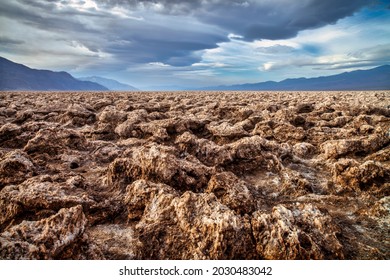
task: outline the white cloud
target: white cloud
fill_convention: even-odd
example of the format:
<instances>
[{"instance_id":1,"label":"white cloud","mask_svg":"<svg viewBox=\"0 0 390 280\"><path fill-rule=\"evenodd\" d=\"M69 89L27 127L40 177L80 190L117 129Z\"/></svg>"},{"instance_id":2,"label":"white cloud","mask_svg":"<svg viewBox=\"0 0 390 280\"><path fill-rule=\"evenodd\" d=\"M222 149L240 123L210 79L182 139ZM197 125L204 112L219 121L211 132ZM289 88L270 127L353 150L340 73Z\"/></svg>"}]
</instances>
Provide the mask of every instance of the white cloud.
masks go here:
<instances>
[{"instance_id":1,"label":"white cloud","mask_svg":"<svg viewBox=\"0 0 390 280\"><path fill-rule=\"evenodd\" d=\"M230 34L229 33L227 37L231 40L238 39L240 39L238 40L245 38L243 36L231 33Z\"/></svg>"},{"instance_id":2,"label":"white cloud","mask_svg":"<svg viewBox=\"0 0 390 280\"><path fill-rule=\"evenodd\" d=\"M223 68L228 67L231 65L224 63L218 62L206 63L202 62L204 63L195 63L190 66L197 67L204 67L219 68Z\"/></svg>"},{"instance_id":3,"label":"white cloud","mask_svg":"<svg viewBox=\"0 0 390 280\"><path fill-rule=\"evenodd\" d=\"M147 64L154 67L160 67L158 68L165 67L170 67L171 65L160 62L151 62Z\"/></svg>"},{"instance_id":4,"label":"white cloud","mask_svg":"<svg viewBox=\"0 0 390 280\"><path fill-rule=\"evenodd\" d=\"M143 21L145 20L144 17L140 16L134 16L129 10L122 7L116 6L112 8L108 11L108 12L115 16L117 16L121 18L137 20L138 21Z\"/></svg>"},{"instance_id":5,"label":"white cloud","mask_svg":"<svg viewBox=\"0 0 390 280\"><path fill-rule=\"evenodd\" d=\"M72 8L82 12L85 12L91 10L96 10L96 11L100 10L96 2L92 0L61 0L63 1L55 2L56 7L59 9L65 9Z\"/></svg>"},{"instance_id":6,"label":"white cloud","mask_svg":"<svg viewBox=\"0 0 390 280\"><path fill-rule=\"evenodd\" d=\"M266 71L271 70L274 65L274 63L272 62L268 62L264 63L262 67L259 68L260 71Z\"/></svg>"}]
</instances>

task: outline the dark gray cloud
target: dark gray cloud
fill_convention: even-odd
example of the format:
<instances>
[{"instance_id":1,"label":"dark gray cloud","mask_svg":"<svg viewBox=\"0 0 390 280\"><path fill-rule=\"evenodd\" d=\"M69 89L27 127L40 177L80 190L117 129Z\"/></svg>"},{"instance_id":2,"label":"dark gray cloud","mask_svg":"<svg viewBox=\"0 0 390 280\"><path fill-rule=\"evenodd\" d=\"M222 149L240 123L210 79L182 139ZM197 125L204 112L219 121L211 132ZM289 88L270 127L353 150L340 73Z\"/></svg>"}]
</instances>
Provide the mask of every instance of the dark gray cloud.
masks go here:
<instances>
[{"instance_id":1,"label":"dark gray cloud","mask_svg":"<svg viewBox=\"0 0 390 280\"><path fill-rule=\"evenodd\" d=\"M183 16L175 15L173 20L162 11L157 12L152 9L152 2L141 4L136 1L95 1L99 6L98 10L87 6L84 10L77 7L83 7L84 1L48 0L19 0L6 2L0 9L0 16L15 20L31 27L35 27L41 31L48 31L56 33L57 38L63 36L63 40L76 40L93 52L102 51L113 55L116 60L128 63L147 63L153 61L161 61L176 66L190 65L200 59L192 52L217 47L217 43L228 40L226 33L201 23L194 19L190 22ZM127 12L128 17L119 15L117 10L111 10L116 7L127 8L122 12ZM127 67L125 63L116 65L118 69Z\"/></svg>"},{"instance_id":2,"label":"dark gray cloud","mask_svg":"<svg viewBox=\"0 0 390 280\"><path fill-rule=\"evenodd\" d=\"M0 45L19 45L25 43L23 40L15 40L4 36L0 36Z\"/></svg>"},{"instance_id":3,"label":"dark gray cloud","mask_svg":"<svg viewBox=\"0 0 390 280\"><path fill-rule=\"evenodd\" d=\"M145 16L146 23L128 25L135 29L127 30L129 36L125 36L129 41L133 41L133 45L128 47L129 53L120 52L126 58L140 62L148 60L159 61L177 66L188 65L198 60L193 51L216 47L216 44L227 40L227 35L232 33L243 36L242 40L251 41L257 39L281 39L292 38L301 30L316 28L327 24L334 23L338 20L352 14L365 5L369 4L371 0L348 0L344 1L334 0L325 1L321 0L297 1L277 0L249 1L236 0L232 1L220 0L143 0L139 1L131 0L99 0L95 1L106 8L120 7L136 13L140 13ZM192 20L201 22L205 24L204 29L200 30L194 30L182 28ZM164 17L186 17L186 21L181 22L184 26L171 25ZM150 14L161 14L161 21L156 24L147 23ZM209 32L209 26L216 27L220 30L219 34ZM133 55L133 49L137 49L137 56ZM113 46L109 47L123 49L121 46Z\"/></svg>"},{"instance_id":4,"label":"dark gray cloud","mask_svg":"<svg viewBox=\"0 0 390 280\"><path fill-rule=\"evenodd\" d=\"M110 61L106 61L112 70L126 69L133 64L160 62L175 66L187 66L200 61L197 51L216 48L217 44L228 40L228 34L242 35L242 40L251 41L258 39L281 39L292 38L301 30L311 29L333 23L340 19L352 14L364 6L374 2L374 0L312 0L300 1L278 0L151 0L93 0L4 0L0 8L0 16L35 29L40 33L47 32L47 41L41 43L57 45L59 39L69 45L75 41L90 52L91 57L99 57L100 53L109 54ZM16 27L10 26L0 28L8 31L3 43L13 44L28 40L10 37ZM278 51L277 48L262 51ZM15 35L20 31L15 30Z\"/></svg>"},{"instance_id":5,"label":"dark gray cloud","mask_svg":"<svg viewBox=\"0 0 390 280\"><path fill-rule=\"evenodd\" d=\"M131 9L149 9L161 14L180 15L190 15L204 22L218 26L230 33L234 33L244 36L244 39L249 41L257 39L284 39L294 37L300 30L310 29L334 23L338 20L354 13L364 6L377 2L374 0L325 0L294 1L280 0L234 0L230 1L216 0L186 0L182 1L174 0L143 0L139 1L131 0L98 0L98 2L110 7L115 6L127 7Z\"/></svg>"},{"instance_id":6,"label":"dark gray cloud","mask_svg":"<svg viewBox=\"0 0 390 280\"><path fill-rule=\"evenodd\" d=\"M34 26L42 30L51 30L59 33L71 31L69 32L87 33L96 32L96 30L93 26L89 26L81 22L79 16L87 17L94 16L104 17L104 14L100 14L85 12L82 13L74 9L68 9L58 10L54 2L56 1L43 0L39 1L25 0L15 0L17 1L3 2L0 11L0 16L12 19L24 23L29 26Z\"/></svg>"}]
</instances>

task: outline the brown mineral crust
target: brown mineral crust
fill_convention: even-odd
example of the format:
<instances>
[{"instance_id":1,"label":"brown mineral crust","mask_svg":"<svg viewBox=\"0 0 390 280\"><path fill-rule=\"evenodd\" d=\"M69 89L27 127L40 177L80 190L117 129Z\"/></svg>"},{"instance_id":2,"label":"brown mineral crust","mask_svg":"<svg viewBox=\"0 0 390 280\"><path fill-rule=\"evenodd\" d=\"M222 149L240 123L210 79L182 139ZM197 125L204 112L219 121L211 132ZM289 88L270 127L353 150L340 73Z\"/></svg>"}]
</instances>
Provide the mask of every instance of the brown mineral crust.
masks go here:
<instances>
[{"instance_id":1,"label":"brown mineral crust","mask_svg":"<svg viewBox=\"0 0 390 280\"><path fill-rule=\"evenodd\" d=\"M120 124L115 128L115 132L122 138L135 137L137 136L136 125L141 122L145 121L148 113L145 109L139 109L141 110L137 110L130 112L127 116L127 120Z\"/></svg>"},{"instance_id":2,"label":"brown mineral crust","mask_svg":"<svg viewBox=\"0 0 390 280\"><path fill-rule=\"evenodd\" d=\"M79 127L83 126L87 124L91 124L95 122L96 120L96 115L91 111L84 107L77 104L72 104L74 105L70 105L67 109L66 112L59 116L60 122L69 125L69 124L74 126Z\"/></svg>"},{"instance_id":3,"label":"brown mineral crust","mask_svg":"<svg viewBox=\"0 0 390 280\"><path fill-rule=\"evenodd\" d=\"M95 129L86 131L86 136L94 140L113 141L117 140L118 136L115 132L115 125L111 123L99 122L96 127Z\"/></svg>"},{"instance_id":4,"label":"brown mineral crust","mask_svg":"<svg viewBox=\"0 0 390 280\"><path fill-rule=\"evenodd\" d=\"M141 179L134 182L126 188L126 194L124 198L124 202L127 207L128 217L131 220L140 220L144 213L146 206L149 206L153 199L159 196L169 194L173 196L178 196L178 193L171 187L167 185L163 184L158 184Z\"/></svg>"},{"instance_id":5,"label":"brown mineral crust","mask_svg":"<svg viewBox=\"0 0 390 280\"><path fill-rule=\"evenodd\" d=\"M332 140L327 141L320 146L325 158L337 158L351 154L352 155L357 153L368 154L375 152L384 147L390 143L390 136L386 133L380 132L380 133L361 138L356 139L352 139Z\"/></svg>"},{"instance_id":6,"label":"brown mineral crust","mask_svg":"<svg viewBox=\"0 0 390 280\"><path fill-rule=\"evenodd\" d=\"M386 259L390 259L389 229L390 131L390 95L388 91L363 92L182 92L0 92L0 259Z\"/></svg>"},{"instance_id":7,"label":"brown mineral crust","mask_svg":"<svg viewBox=\"0 0 390 280\"><path fill-rule=\"evenodd\" d=\"M280 124L282 125L277 125L273 130L273 136L277 141L282 142L290 142L295 143L303 141L305 138L305 132L303 128L301 127L296 127L290 124Z\"/></svg>"},{"instance_id":8,"label":"brown mineral crust","mask_svg":"<svg viewBox=\"0 0 390 280\"><path fill-rule=\"evenodd\" d=\"M30 154L47 154L50 156L55 156L65 152L64 149L72 149L77 150L84 151L88 149L88 144L84 136L79 133L78 131L69 129L61 129L57 128L55 129L42 129L38 132L34 138L30 140L24 148L24 151Z\"/></svg>"},{"instance_id":9,"label":"brown mineral crust","mask_svg":"<svg viewBox=\"0 0 390 280\"><path fill-rule=\"evenodd\" d=\"M34 114L35 113L31 110L30 110L26 109L28 110L22 111L17 112L16 117L14 121L14 123L19 124L19 125L27 121L28 120L33 118Z\"/></svg>"},{"instance_id":10,"label":"brown mineral crust","mask_svg":"<svg viewBox=\"0 0 390 280\"><path fill-rule=\"evenodd\" d=\"M45 219L37 221L24 221L1 233L0 238L0 257L3 259L53 259L67 246L72 243L77 241L77 238L84 232L87 221L81 206L77 206L70 208L63 208L56 214Z\"/></svg>"},{"instance_id":11,"label":"brown mineral crust","mask_svg":"<svg viewBox=\"0 0 390 280\"><path fill-rule=\"evenodd\" d=\"M11 184L15 184L22 183L26 179L34 175L35 167L31 160L27 154L19 150L15 150L7 153L2 157L0 157L0 190L5 186Z\"/></svg>"},{"instance_id":12,"label":"brown mineral crust","mask_svg":"<svg viewBox=\"0 0 390 280\"><path fill-rule=\"evenodd\" d=\"M189 132L186 132L177 137L176 144L181 152L185 152L193 155L197 158L203 163L208 166L215 166L223 164L232 161L232 155L228 149L224 146L217 145L217 144L210 140L202 138L199 138L195 135Z\"/></svg>"},{"instance_id":13,"label":"brown mineral crust","mask_svg":"<svg viewBox=\"0 0 390 280\"><path fill-rule=\"evenodd\" d=\"M298 205L290 209L283 205L274 206L271 213L254 212L252 220L252 224L253 234L256 240L256 247L257 251L262 258L269 259L344 259L342 247L336 236L341 232L333 222L330 216L322 212L317 208L310 204Z\"/></svg>"},{"instance_id":14,"label":"brown mineral crust","mask_svg":"<svg viewBox=\"0 0 390 280\"><path fill-rule=\"evenodd\" d=\"M205 166L195 159L191 157L181 158L176 149L171 147L153 144L149 147L143 147L134 149L130 155L126 158L117 158L109 167L108 174L108 178L110 185L119 182L130 183L139 179L147 179L152 181L165 183L182 190L189 189L196 191L200 191L206 186L212 171L209 167Z\"/></svg>"},{"instance_id":15,"label":"brown mineral crust","mask_svg":"<svg viewBox=\"0 0 390 280\"><path fill-rule=\"evenodd\" d=\"M127 119L127 112L123 111L119 111L113 106L108 106L103 108L105 109L99 113L98 118L98 122L101 123L108 123L119 124L123 122Z\"/></svg>"},{"instance_id":16,"label":"brown mineral crust","mask_svg":"<svg viewBox=\"0 0 390 280\"><path fill-rule=\"evenodd\" d=\"M22 129L18 125L10 123L7 123L0 127L0 146L2 147L9 148L16 148L18 144L14 143L14 139L22 133Z\"/></svg>"},{"instance_id":17,"label":"brown mineral crust","mask_svg":"<svg viewBox=\"0 0 390 280\"><path fill-rule=\"evenodd\" d=\"M232 169L238 172L242 169L246 171L258 168L262 166L269 169L276 168L276 169L280 168L279 161L277 157L285 152L285 147L280 146L278 143L267 140L256 135L251 137L245 137L229 144L221 145L217 145L212 141L204 139L199 139L195 136L188 133L183 133L176 141L180 150L191 153L208 166L217 166L224 167L228 169Z\"/></svg>"},{"instance_id":18,"label":"brown mineral crust","mask_svg":"<svg viewBox=\"0 0 390 280\"><path fill-rule=\"evenodd\" d=\"M0 205L1 209L7 209L0 218L0 228L9 227L7 223L11 222L11 226L14 220L27 215L28 215L33 219L37 219L59 209L78 205L82 205L87 209L96 203L94 200L89 197L88 193L77 185L79 183L77 178L71 178L67 181L62 183L52 182L50 176L36 176L18 185L8 185L0 191Z\"/></svg>"},{"instance_id":19,"label":"brown mineral crust","mask_svg":"<svg viewBox=\"0 0 390 280\"><path fill-rule=\"evenodd\" d=\"M84 238L81 244L83 248L76 244L72 247L68 246L67 250L63 252L64 258L81 259L103 259L128 260L135 259L136 255L135 251L140 242L134 237L135 233L133 228L127 225L111 224L103 224L95 226L89 227L84 236ZM74 251L80 251L75 256Z\"/></svg>"},{"instance_id":20,"label":"brown mineral crust","mask_svg":"<svg viewBox=\"0 0 390 280\"><path fill-rule=\"evenodd\" d=\"M186 192L179 199L174 201L175 205L175 210L180 229L183 231L183 235L189 234L189 244L184 245L189 247L183 252L183 259L256 259L252 237L249 217L242 217L236 214L227 207L219 203L213 194L197 194L190 192Z\"/></svg>"},{"instance_id":21,"label":"brown mineral crust","mask_svg":"<svg viewBox=\"0 0 390 280\"><path fill-rule=\"evenodd\" d=\"M301 158L307 158L313 155L316 150L315 146L312 145L312 144L304 142L301 142L296 144L292 147L293 151L292 150L293 154Z\"/></svg>"},{"instance_id":22,"label":"brown mineral crust","mask_svg":"<svg viewBox=\"0 0 390 280\"><path fill-rule=\"evenodd\" d=\"M341 189L340 191L354 190L356 192L364 191L377 192L381 192L386 196L390 195L390 169L385 167L383 164L373 161L366 161L360 165L356 160L350 159L343 159L334 164L333 175L334 179L333 180Z\"/></svg>"},{"instance_id":23,"label":"brown mineral crust","mask_svg":"<svg viewBox=\"0 0 390 280\"><path fill-rule=\"evenodd\" d=\"M212 123L208 124L206 128L216 137L220 137L224 138L224 137L232 139L239 138L243 137L248 135L248 133L244 128L242 124L238 123L232 125L227 122L222 122L224 123L216 124Z\"/></svg>"},{"instance_id":24,"label":"brown mineral crust","mask_svg":"<svg viewBox=\"0 0 390 280\"><path fill-rule=\"evenodd\" d=\"M365 214L370 217L376 217L380 220L380 225L382 225L385 230L389 228L390 224L390 196L387 196L377 201ZM389 241L385 242L389 244Z\"/></svg>"},{"instance_id":25,"label":"brown mineral crust","mask_svg":"<svg viewBox=\"0 0 390 280\"><path fill-rule=\"evenodd\" d=\"M157 143L163 143L164 141L168 141L170 138L168 131L173 128L176 124L174 120L168 119L169 120L162 119L164 120L153 120L147 123L145 123L137 125L137 128L139 132L138 135L142 135L144 138L148 138L148 139Z\"/></svg>"},{"instance_id":26,"label":"brown mineral crust","mask_svg":"<svg viewBox=\"0 0 390 280\"><path fill-rule=\"evenodd\" d=\"M255 202L253 197L249 189L249 185L245 181L241 180L235 176L232 172L223 172L212 176L205 191L207 193L213 193L218 198L220 202L236 212L243 215L246 214L250 214L254 211L255 207Z\"/></svg>"},{"instance_id":27,"label":"brown mineral crust","mask_svg":"<svg viewBox=\"0 0 390 280\"><path fill-rule=\"evenodd\" d=\"M288 197L297 197L311 193L326 193L327 191L326 187L315 185L315 183L312 176L309 172L305 174L303 174L296 170L288 168L284 168L282 172L280 188L280 195ZM311 169L307 166L304 166L305 169ZM294 165L297 166L299 169L301 166Z\"/></svg>"},{"instance_id":28,"label":"brown mineral crust","mask_svg":"<svg viewBox=\"0 0 390 280\"><path fill-rule=\"evenodd\" d=\"M296 107L296 113L300 114L305 113L309 113L313 111L315 107L314 106L312 103L301 103L303 104L298 104Z\"/></svg>"},{"instance_id":29,"label":"brown mineral crust","mask_svg":"<svg viewBox=\"0 0 390 280\"><path fill-rule=\"evenodd\" d=\"M110 163L118 157L122 156L122 149L118 145L106 141L102 141L98 140L99 141L95 141L91 142L92 144L95 148L94 149L90 155L98 162L100 162L104 164Z\"/></svg>"},{"instance_id":30,"label":"brown mineral crust","mask_svg":"<svg viewBox=\"0 0 390 280\"><path fill-rule=\"evenodd\" d=\"M256 258L251 232L249 216L243 218L237 215L225 205L219 203L214 195L204 193L198 194L188 191L181 195L168 186L161 186L143 181L137 181L130 187L126 199L130 213L137 213L138 218L142 214L140 221L136 224L136 233L141 243L137 258L148 259L231 259L237 258L242 259L249 259ZM144 199L132 199L136 195Z\"/></svg>"}]
</instances>

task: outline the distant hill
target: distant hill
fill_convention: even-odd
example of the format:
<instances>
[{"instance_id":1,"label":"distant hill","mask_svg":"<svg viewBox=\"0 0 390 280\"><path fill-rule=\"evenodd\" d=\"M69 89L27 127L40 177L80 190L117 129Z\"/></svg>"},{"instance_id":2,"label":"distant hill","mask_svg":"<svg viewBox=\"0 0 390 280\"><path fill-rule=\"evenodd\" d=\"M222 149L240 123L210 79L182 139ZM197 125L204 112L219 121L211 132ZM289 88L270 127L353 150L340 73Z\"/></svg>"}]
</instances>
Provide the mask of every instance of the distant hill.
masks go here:
<instances>
[{"instance_id":1,"label":"distant hill","mask_svg":"<svg viewBox=\"0 0 390 280\"><path fill-rule=\"evenodd\" d=\"M93 76L89 77L84 77L78 78L79 80L84 81L88 81L97 83L101 85L102 85L110 90L117 91L137 91L138 89L132 86L127 84L121 83L115 80L96 76Z\"/></svg>"},{"instance_id":2,"label":"distant hill","mask_svg":"<svg viewBox=\"0 0 390 280\"><path fill-rule=\"evenodd\" d=\"M40 70L32 69L24 65L15 63L0 56L0 90L40 90L45 91L54 90L63 90L76 91L80 90L103 91L108 90L107 88L99 84L93 82L77 80L67 72L55 72L47 70Z\"/></svg>"},{"instance_id":3,"label":"distant hill","mask_svg":"<svg viewBox=\"0 0 390 280\"><path fill-rule=\"evenodd\" d=\"M314 78L304 78L288 79L278 82L270 81L258 83L221 86L202 88L202 90L266 90L295 91L334 90L390 90L390 64L367 70L358 70L350 72L345 72L340 74L329 76L325 76Z\"/></svg>"}]
</instances>

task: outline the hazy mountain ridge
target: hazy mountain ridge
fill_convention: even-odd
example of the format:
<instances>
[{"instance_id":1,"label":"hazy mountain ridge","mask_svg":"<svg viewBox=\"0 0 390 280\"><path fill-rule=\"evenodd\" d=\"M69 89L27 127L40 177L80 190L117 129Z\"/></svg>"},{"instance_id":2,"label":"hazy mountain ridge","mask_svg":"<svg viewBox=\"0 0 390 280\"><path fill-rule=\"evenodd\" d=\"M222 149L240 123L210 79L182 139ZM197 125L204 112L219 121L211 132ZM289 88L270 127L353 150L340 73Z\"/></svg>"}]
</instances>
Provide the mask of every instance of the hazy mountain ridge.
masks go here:
<instances>
[{"instance_id":1,"label":"hazy mountain ridge","mask_svg":"<svg viewBox=\"0 0 390 280\"><path fill-rule=\"evenodd\" d=\"M119 82L115 80L97 76L91 76L89 77L79 77L78 80L84 81L88 81L96 83L102 85L110 90L119 91L136 91L140 90L130 85Z\"/></svg>"},{"instance_id":2,"label":"hazy mountain ridge","mask_svg":"<svg viewBox=\"0 0 390 280\"><path fill-rule=\"evenodd\" d=\"M48 70L39 70L30 68L22 64L15 63L0 56L0 90L39 90L43 91L56 90L67 90L74 91L83 90L104 91L108 89L100 84L88 81L80 81L68 73L63 71L59 72L56 72Z\"/></svg>"},{"instance_id":3,"label":"hazy mountain ridge","mask_svg":"<svg viewBox=\"0 0 390 280\"><path fill-rule=\"evenodd\" d=\"M130 85L119 82L115 80L96 76L76 78L64 71L58 72L47 70L39 70L30 68L22 64L15 63L0 56L0 90L41 90L45 91L54 90L68 90L73 91L86 90L105 91L103 90L126 91L137 91L138 89ZM279 82L271 81L256 83L217 86L198 88L187 88L193 90L261 90L294 91L337 90L390 90L390 65L384 65L368 70L357 70L329 76L324 76L313 78L300 78L286 79Z\"/></svg>"},{"instance_id":4,"label":"hazy mountain ridge","mask_svg":"<svg viewBox=\"0 0 390 280\"><path fill-rule=\"evenodd\" d=\"M324 76L313 78L302 78L286 79L279 82L271 81L256 83L229 85L202 88L202 90L286 90L290 91L315 90L386 90L390 89L390 65L384 65L368 70L357 70L329 76Z\"/></svg>"}]
</instances>

